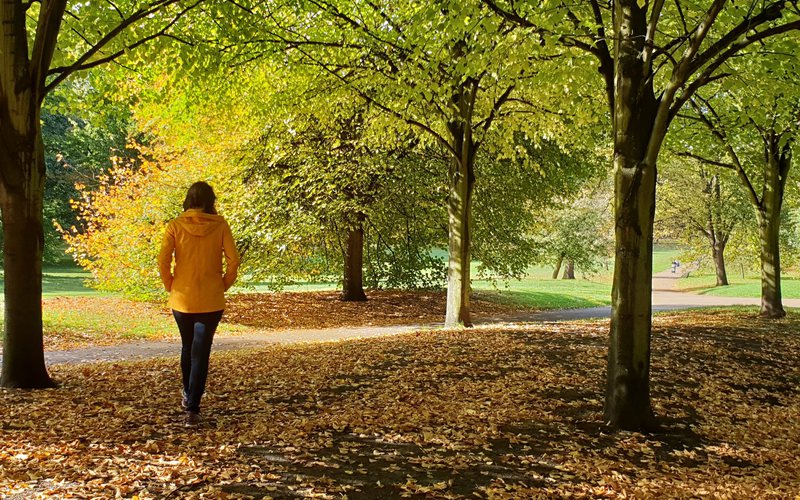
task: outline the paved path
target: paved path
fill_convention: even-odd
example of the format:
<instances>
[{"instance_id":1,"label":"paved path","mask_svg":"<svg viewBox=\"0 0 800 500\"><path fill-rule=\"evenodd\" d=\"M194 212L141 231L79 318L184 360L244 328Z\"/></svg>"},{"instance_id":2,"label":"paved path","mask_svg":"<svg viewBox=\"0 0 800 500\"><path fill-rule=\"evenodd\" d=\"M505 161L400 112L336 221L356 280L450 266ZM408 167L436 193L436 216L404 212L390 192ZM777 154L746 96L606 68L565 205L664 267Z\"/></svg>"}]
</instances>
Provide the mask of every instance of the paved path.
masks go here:
<instances>
[{"instance_id":1,"label":"paved path","mask_svg":"<svg viewBox=\"0 0 800 500\"><path fill-rule=\"evenodd\" d=\"M367 327L350 327L315 329L300 329L281 331L259 331L240 335L215 337L213 347L213 351L224 351L251 348L273 344L295 344L377 337L405 333L436 325L401 325L397 326ZM156 341L142 341L109 346L101 346L62 351L45 352L46 364L63 364L144 359L178 355L180 351L180 342L176 332L176 340Z\"/></svg>"},{"instance_id":2,"label":"paved path","mask_svg":"<svg viewBox=\"0 0 800 500\"><path fill-rule=\"evenodd\" d=\"M259 331L239 336L220 336L214 340L214 351L224 351L264 346L272 344L293 344L389 336L413 331L423 328L440 328L442 324L351 327L317 329L302 329L279 331ZM47 364L65 364L131 360L175 356L179 353L180 345L177 338L173 341L144 341L111 346L92 347L65 351L52 351L45 354ZM667 270L653 276L653 311L664 311L703 307L742 305L760 305L760 298L715 297L675 291L679 275ZM606 318L610 316L610 306L601 307L522 313L477 319L476 324L493 324L517 322L552 322L574 320ZM800 308L800 299L784 299L783 306Z\"/></svg>"}]
</instances>

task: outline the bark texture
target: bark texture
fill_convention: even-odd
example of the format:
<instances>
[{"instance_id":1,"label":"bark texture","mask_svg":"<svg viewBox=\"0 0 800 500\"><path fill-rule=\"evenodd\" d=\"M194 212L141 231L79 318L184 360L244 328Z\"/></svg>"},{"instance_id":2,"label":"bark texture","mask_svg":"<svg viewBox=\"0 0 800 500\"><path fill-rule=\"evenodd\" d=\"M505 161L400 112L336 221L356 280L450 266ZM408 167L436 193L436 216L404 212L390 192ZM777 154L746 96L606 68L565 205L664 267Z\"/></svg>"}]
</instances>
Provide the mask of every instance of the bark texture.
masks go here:
<instances>
[{"instance_id":1,"label":"bark texture","mask_svg":"<svg viewBox=\"0 0 800 500\"><path fill-rule=\"evenodd\" d=\"M712 245L712 255L715 267L716 279L716 286L725 286L729 285L726 269L724 256L725 244L724 240Z\"/></svg>"},{"instance_id":2,"label":"bark texture","mask_svg":"<svg viewBox=\"0 0 800 500\"><path fill-rule=\"evenodd\" d=\"M779 239L779 217L769 217L765 214L759 214L760 250L761 284L761 303L760 314L765 317L772 318L780 318L786 315L782 305Z\"/></svg>"},{"instance_id":3,"label":"bark texture","mask_svg":"<svg viewBox=\"0 0 800 500\"><path fill-rule=\"evenodd\" d=\"M347 244L345 248L342 299L344 301L366 301L367 297L364 291L363 284L363 244L364 238L363 221L363 217L359 217L359 221L357 225L348 229L347 238Z\"/></svg>"},{"instance_id":4,"label":"bark texture","mask_svg":"<svg viewBox=\"0 0 800 500\"><path fill-rule=\"evenodd\" d=\"M450 192L448 200L449 235L448 282L445 327L466 326L471 326L470 301L471 228L472 220L471 212L472 208L472 198L474 182L473 163L474 158L470 146L462 145L460 149L462 153L461 158L451 161L450 176Z\"/></svg>"},{"instance_id":5,"label":"bark texture","mask_svg":"<svg viewBox=\"0 0 800 500\"><path fill-rule=\"evenodd\" d=\"M18 126L11 130L3 130L0 145L0 159L4 175L0 187L0 207L3 225L4 289L5 307L3 361L0 383L4 387L27 388L40 388L53 386L44 363L41 297L43 243L42 208L45 169L38 110L34 105L3 110L12 115L10 122ZM16 111L22 111L21 116L13 116Z\"/></svg>"},{"instance_id":6,"label":"bark texture","mask_svg":"<svg viewBox=\"0 0 800 500\"><path fill-rule=\"evenodd\" d=\"M562 279L569 280L575 279L574 264L574 260L570 259L566 263L562 277Z\"/></svg>"},{"instance_id":7,"label":"bark texture","mask_svg":"<svg viewBox=\"0 0 800 500\"><path fill-rule=\"evenodd\" d=\"M557 261L552 275L552 279L557 279L559 275L562 265L564 257L563 255L559 257L558 261Z\"/></svg>"},{"instance_id":8,"label":"bark texture","mask_svg":"<svg viewBox=\"0 0 800 500\"><path fill-rule=\"evenodd\" d=\"M44 388L54 386L45 367L44 356L41 299L43 237L41 203L34 197L26 197L18 193L4 193L1 197L3 228L5 326L2 373L0 383L3 387L24 388Z\"/></svg>"},{"instance_id":9,"label":"bark texture","mask_svg":"<svg viewBox=\"0 0 800 500\"><path fill-rule=\"evenodd\" d=\"M449 225L447 292L445 327L472 326L470 307L471 284L470 280L472 221L472 199L475 180L474 163L477 144L473 138L472 119L476 95L479 87L478 81L467 79L452 95L452 104L458 111L458 117L447 123L450 140L451 158L449 172L448 220ZM458 55L466 48L459 44L455 50Z\"/></svg>"},{"instance_id":10,"label":"bark texture","mask_svg":"<svg viewBox=\"0 0 800 500\"><path fill-rule=\"evenodd\" d=\"M4 1L0 7L0 118L0 206L3 224L4 288L5 307L3 367L0 376L0 385L5 387L34 388L49 387L53 385L45 367L43 343L41 297L43 235L42 220L45 168L40 122L40 110L44 98L46 73L54 52L66 1L51 0L41 3L34 40L29 54L29 35L26 25L26 4L16 1Z\"/></svg>"},{"instance_id":11,"label":"bark texture","mask_svg":"<svg viewBox=\"0 0 800 500\"><path fill-rule=\"evenodd\" d=\"M791 150L788 142L781 148L780 143L780 135L771 132L764 137L765 145L764 189L761 198L761 203L757 210L760 237L761 285L761 316L769 318L783 318L786 314L782 304L781 279L780 248L779 241L782 205L785 187L791 165Z\"/></svg>"},{"instance_id":12,"label":"bark texture","mask_svg":"<svg viewBox=\"0 0 800 500\"><path fill-rule=\"evenodd\" d=\"M614 106L615 228L616 253L612 295L612 308L604 417L612 428L638 430L651 427L653 419L649 387L651 322L652 260L653 226L655 204L656 164L648 154L657 114L658 103L653 93L652 81L647 81L642 59L644 40L635 34L646 32L645 11L636 7L634 2L616 3L615 14L620 30L620 39L615 47L615 67L616 81Z\"/></svg>"}]
</instances>

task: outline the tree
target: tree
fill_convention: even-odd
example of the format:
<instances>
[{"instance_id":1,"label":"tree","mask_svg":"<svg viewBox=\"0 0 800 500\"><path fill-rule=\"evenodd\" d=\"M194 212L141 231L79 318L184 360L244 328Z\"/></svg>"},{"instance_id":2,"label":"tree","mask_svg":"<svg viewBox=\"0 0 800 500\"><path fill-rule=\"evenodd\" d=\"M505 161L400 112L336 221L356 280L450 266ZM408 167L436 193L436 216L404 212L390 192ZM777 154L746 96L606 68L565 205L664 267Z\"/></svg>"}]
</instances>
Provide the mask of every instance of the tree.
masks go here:
<instances>
[{"instance_id":1,"label":"tree","mask_svg":"<svg viewBox=\"0 0 800 500\"><path fill-rule=\"evenodd\" d=\"M428 281L399 277L424 272L435 264L435 259L418 258L420 254L427 252L433 241L411 237L410 227L430 223L430 217L424 214L427 206L416 183L430 189L433 175L418 167L424 160L411 150L411 145L391 146L367 139L371 116L369 108L333 98L328 92L326 103L320 103L308 114L285 107L286 117L274 116L259 139L247 142L244 162L242 202L233 214L234 225L242 239L245 265L256 275L271 280L277 287L294 279L341 280L343 300L365 300L363 270L366 256L367 280L375 288L387 283L410 288ZM398 219L405 218L402 225L409 230L402 258L392 235ZM333 116L325 112L328 105L341 109L349 106L350 112ZM408 184L398 192L397 183L401 178ZM405 198L408 203L397 203L397 198Z\"/></svg>"},{"instance_id":2,"label":"tree","mask_svg":"<svg viewBox=\"0 0 800 500\"><path fill-rule=\"evenodd\" d=\"M154 300L165 298L163 286L158 275L156 261L163 233L168 222L179 214L186 189L196 179L205 179L217 184L207 168L208 155L194 161L154 137L148 146L137 146L135 158L114 158L112 168L97 177L97 185L77 184L79 195L72 203L77 219L75 225L60 230L74 261L92 274L91 285L97 289L122 293L128 297L141 300ZM223 197L219 204L224 213L226 201Z\"/></svg>"},{"instance_id":3,"label":"tree","mask_svg":"<svg viewBox=\"0 0 800 500\"><path fill-rule=\"evenodd\" d=\"M441 286L441 260L430 253L431 244L441 249L440 227L431 221L441 218L441 191L432 188L443 180L430 167L430 159L408 149L413 137L371 131L375 115L341 85L296 67L262 61L241 67L223 65L200 74L175 73L155 65L132 81L128 78L123 93L137 95L135 116L152 144L142 150L142 166L121 165L99 190L86 189L79 205L81 224L67 237L74 256L94 275L94 285L138 298L157 298L161 287L146 270L155 269L149 245L158 238L163 223L173 217L189 178L209 180L217 191L221 209L230 222L242 255L243 281L268 281L274 290L297 281L343 282L349 225L363 215L364 283L368 286L405 288ZM140 200L144 193L151 193L151 200ZM139 235L135 241L128 241L127 234ZM125 245L113 245L114 240L126 241ZM353 280L361 289L361 278Z\"/></svg>"},{"instance_id":4,"label":"tree","mask_svg":"<svg viewBox=\"0 0 800 500\"><path fill-rule=\"evenodd\" d=\"M389 119L416 130L421 142L441 148L448 156L448 284L446 326L470 325L469 286L473 233L472 212L476 155L486 144L485 137L501 122L505 124L506 156L513 156L513 132L524 124L528 129L543 109L535 99L530 99L526 89L536 88L542 94L554 86L532 81L538 76L531 65L551 58L542 54L537 40L517 36L515 25L491 15L487 8L476 1L433 4L399 4L391 2L358 2L327 0L314 0L298 3L242 5L243 20L236 23L248 26L246 34L228 45L246 47L241 59L249 59L251 39L263 40L264 52L281 50L280 57L294 65L318 68L322 74L335 79ZM550 116L560 121L559 112Z\"/></svg>"},{"instance_id":5,"label":"tree","mask_svg":"<svg viewBox=\"0 0 800 500\"><path fill-rule=\"evenodd\" d=\"M657 189L658 210L656 216L656 229L662 234L680 241L683 246L700 255L708 255L709 249L716 276L716 286L728 286L725 251L736 232L743 232L748 221L750 210L736 179L721 169L690 160L676 160L663 162L664 167L660 171Z\"/></svg>"},{"instance_id":6,"label":"tree","mask_svg":"<svg viewBox=\"0 0 800 500\"><path fill-rule=\"evenodd\" d=\"M5 291L4 354L0 386L35 388L53 385L44 363L42 336L41 291L43 240L42 210L45 173L44 150L41 127L41 111L45 96L74 73L96 67L124 56L138 47L171 31L182 17L200 2L184 4L176 0L155 0L151 3L119 2L112 5L76 3L68 8L66 0L46 0L39 2L8 0L0 11L2 38L0 45L0 107L3 111L0 117L0 207L2 211Z\"/></svg>"},{"instance_id":7,"label":"tree","mask_svg":"<svg viewBox=\"0 0 800 500\"><path fill-rule=\"evenodd\" d=\"M722 161L690 152L686 155L699 159L705 163L733 170L737 175L755 211L758 222L760 242L761 280L761 315L770 318L780 318L786 315L782 305L781 281L780 244L781 217L792 158L792 143L800 125L796 117L800 109L800 100L795 94L777 98L759 119L751 115L749 120L742 120L742 115L748 112L740 109L732 116L718 110L710 101L699 98L693 101L696 117L707 129L725 151L728 161ZM760 152L750 149L760 141Z\"/></svg>"},{"instance_id":8,"label":"tree","mask_svg":"<svg viewBox=\"0 0 800 500\"><path fill-rule=\"evenodd\" d=\"M516 146L524 156L511 160L498 160L487 152L480 153L476 161L476 173L482 182L476 185L474 255L481 262L477 270L481 276L501 279L522 278L530 266L544 262L551 249L549 240L540 236L552 230L553 214L585 192L585 184L605 174L605 164L599 152L581 148L575 145L563 146L549 139L535 143L519 133L516 138ZM581 266L588 263L579 257Z\"/></svg>"},{"instance_id":9,"label":"tree","mask_svg":"<svg viewBox=\"0 0 800 500\"><path fill-rule=\"evenodd\" d=\"M625 429L648 429L655 425L650 396L651 291L653 228L658 157L671 122L700 88L728 76L725 65L732 57L745 53L751 45L800 28L798 4L779 1L754 4L748 10L726 0L712 0L706 8L686 1L617 0L609 4L591 0L553 10L548 2L537 6L490 0L483 1L501 17L524 26L553 43L571 47L596 60L612 121L615 177L615 228L616 250L604 419L611 427Z\"/></svg>"},{"instance_id":10,"label":"tree","mask_svg":"<svg viewBox=\"0 0 800 500\"><path fill-rule=\"evenodd\" d=\"M611 220L607 216L610 199L599 196L594 196L590 193L544 214L539 225L541 237L541 245L545 250L540 262L554 267L553 279L557 279L563 264L564 269L562 279L575 279L575 266L587 273L595 272L610 253L612 242L609 236L611 232Z\"/></svg>"}]
</instances>

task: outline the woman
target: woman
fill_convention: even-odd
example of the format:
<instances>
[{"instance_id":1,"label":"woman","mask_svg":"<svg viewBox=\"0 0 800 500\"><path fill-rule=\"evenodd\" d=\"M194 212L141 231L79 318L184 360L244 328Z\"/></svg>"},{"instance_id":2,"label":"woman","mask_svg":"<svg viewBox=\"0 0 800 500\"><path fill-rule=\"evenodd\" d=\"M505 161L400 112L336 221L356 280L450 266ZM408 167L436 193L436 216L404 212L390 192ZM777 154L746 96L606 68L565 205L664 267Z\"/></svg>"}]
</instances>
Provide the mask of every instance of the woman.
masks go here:
<instances>
[{"instance_id":1,"label":"woman","mask_svg":"<svg viewBox=\"0 0 800 500\"><path fill-rule=\"evenodd\" d=\"M211 347L214 334L223 314L225 304L224 293L235 281L240 260L229 225L215 210L215 195L211 186L204 182L196 182L189 189L183 204L184 212L168 224L162 243L158 259L160 276L169 295L168 305L172 310L182 338L181 365L183 384L183 396L182 405L186 411L186 426L195 426L199 424L200 401L205 389ZM226 263L224 275L222 267L223 256ZM172 270L173 253L175 264Z\"/></svg>"}]
</instances>

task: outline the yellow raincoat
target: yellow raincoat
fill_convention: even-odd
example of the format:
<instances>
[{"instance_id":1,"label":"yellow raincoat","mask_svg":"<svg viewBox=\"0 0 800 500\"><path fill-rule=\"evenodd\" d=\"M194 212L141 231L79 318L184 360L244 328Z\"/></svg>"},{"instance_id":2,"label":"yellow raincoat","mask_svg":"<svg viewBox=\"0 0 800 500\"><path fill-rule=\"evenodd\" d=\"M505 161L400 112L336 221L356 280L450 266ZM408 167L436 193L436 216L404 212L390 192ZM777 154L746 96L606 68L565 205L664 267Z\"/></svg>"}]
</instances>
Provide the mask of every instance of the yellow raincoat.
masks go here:
<instances>
[{"instance_id":1,"label":"yellow raincoat","mask_svg":"<svg viewBox=\"0 0 800 500\"><path fill-rule=\"evenodd\" d=\"M201 209L188 209L168 224L158 257L159 273L166 289L170 294L168 303L169 307L177 311L187 313L202 313L223 310L225 306L224 293L236 280L240 259L228 224L222 216L204 213ZM173 253L175 262L174 271L172 269ZM223 274L223 256L226 264Z\"/></svg>"}]
</instances>

